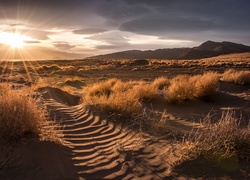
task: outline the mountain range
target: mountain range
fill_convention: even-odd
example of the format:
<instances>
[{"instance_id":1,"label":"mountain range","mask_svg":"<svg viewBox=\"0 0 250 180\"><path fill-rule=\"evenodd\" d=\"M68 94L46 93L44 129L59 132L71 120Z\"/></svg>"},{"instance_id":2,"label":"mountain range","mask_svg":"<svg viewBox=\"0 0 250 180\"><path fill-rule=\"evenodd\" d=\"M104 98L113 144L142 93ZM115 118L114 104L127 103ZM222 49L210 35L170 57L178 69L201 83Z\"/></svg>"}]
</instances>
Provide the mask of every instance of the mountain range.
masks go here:
<instances>
[{"instance_id":1,"label":"mountain range","mask_svg":"<svg viewBox=\"0 0 250 180\"><path fill-rule=\"evenodd\" d=\"M93 56L89 58L98 59L177 59L198 59L212 57L220 55L236 53L250 52L250 46L246 46L246 45L223 41L223 42L206 41L197 47L189 48L170 48L166 49L148 50L144 51L138 50L133 50L118 52L113 53L109 54L94 56Z\"/></svg>"}]
</instances>

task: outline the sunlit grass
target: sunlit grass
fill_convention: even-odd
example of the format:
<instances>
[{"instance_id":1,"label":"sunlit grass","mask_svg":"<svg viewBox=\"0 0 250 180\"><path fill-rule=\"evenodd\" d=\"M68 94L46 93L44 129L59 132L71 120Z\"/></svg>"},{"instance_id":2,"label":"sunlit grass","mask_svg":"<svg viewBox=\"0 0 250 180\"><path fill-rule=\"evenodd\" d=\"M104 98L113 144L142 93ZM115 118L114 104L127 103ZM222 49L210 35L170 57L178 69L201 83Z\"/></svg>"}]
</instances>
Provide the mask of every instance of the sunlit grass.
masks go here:
<instances>
[{"instance_id":1,"label":"sunlit grass","mask_svg":"<svg viewBox=\"0 0 250 180\"><path fill-rule=\"evenodd\" d=\"M209 159L215 159L218 161L229 158L235 156L238 158L248 159L250 152L250 123L246 124L240 118L236 118L232 111L228 111L223 113L221 118L216 122L214 123L209 116L202 121L203 128L198 130L197 132L190 132L195 134L189 136L193 138L186 139L185 142L188 145L192 146L190 154L202 155Z\"/></svg>"},{"instance_id":2,"label":"sunlit grass","mask_svg":"<svg viewBox=\"0 0 250 180\"><path fill-rule=\"evenodd\" d=\"M42 124L45 119L45 112L38 107L34 99L33 99L22 92L18 92L11 90L9 86L5 84L1 84L0 87L0 142L7 142L19 140L28 135L33 135L38 136L40 133Z\"/></svg>"},{"instance_id":3,"label":"sunlit grass","mask_svg":"<svg viewBox=\"0 0 250 180\"><path fill-rule=\"evenodd\" d=\"M170 84L169 86L165 88L163 92L164 96L164 97L167 101L177 103L181 103L188 100L193 100L199 98L205 98L210 96L216 93L218 89L219 81L219 77L217 73L209 72L202 75L191 76L185 75L180 75L172 79L171 78Z\"/></svg>"},{"instance_id":4,"label":"sunlit grass","mask_svg":"<svg viewBox=\"0 0 250 180\"><path fill-rule=\"evenodd\" d=\"M228 70L223 73L222 80L226 82L242 85L250 85L250 71L239 71L232 69L230 69Z\"/></svg>"}]
</instances>

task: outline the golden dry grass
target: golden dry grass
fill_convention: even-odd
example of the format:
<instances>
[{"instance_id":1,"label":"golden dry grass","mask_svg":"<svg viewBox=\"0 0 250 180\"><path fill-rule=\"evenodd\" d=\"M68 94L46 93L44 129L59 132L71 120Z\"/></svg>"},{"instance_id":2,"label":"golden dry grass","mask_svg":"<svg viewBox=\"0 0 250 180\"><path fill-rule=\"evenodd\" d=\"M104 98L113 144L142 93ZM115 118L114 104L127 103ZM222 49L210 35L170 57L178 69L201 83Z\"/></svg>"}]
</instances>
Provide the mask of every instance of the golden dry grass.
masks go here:
<instances>
[{"instance_id":1,"label":"golden dry grass","mask_svg":"<svg viewBox=\"0 0 250 180\"><path fill-rule=\"evenodd\" d=\"M7 143L14 144L19 141L27 137L38 137L42 140L51 141L62 144L62 134L60 133L58 124L54 121L46 118L48 114L45 107L40 104L38 107L37 99L32 98L33 88L25 88L17 90L11 89L10 84L0 84L0 143Z\"/></svg>"},{"instance_id":2,"label":"golden dry grass","mask_svg":"<svg viewBox=\"0 0 250 180\"><path fill-rule=\"evenodd\" d=\"M181 75L177 76L170 81L170 85L164 89L163 93L166 100L170 102L177 103L182 103L183 101L196 99L197 98L202 98L207 97L214 94L217 91L219 82L219 77L217 73L209 72L202 75L191 76L185 75Z\"/></svg>"},{"instance_id":3,"label":"golden dry grass","mask_svg":"<svg viewBox=\"0 0 250 180\"><path fill-rule=\"evenodd\" d=\"M61 70L61 67L56 64L51 64L53 65L44 65L38 68L38 70L43 71L50 71Z\"/></svg>"},{"instance_id":4,"label":"golden dry grass","mask_svg":"<svg viewBox=\"0 0 250 180\"><path fill-rule=\"evenodd\" d=\"M95 104L106 110L111 111L115 111L127 113L137 113L141 110L142 106L142 102L145 101L151 100L156 97L158 92L156 88L151 84L142 81L138 82L137 81L123 82L117 79L111 79L104 82L96 84L90 87L85 88L86 94L84 100L86 103Z\"/></svg>"},{"instance_id":5,"label":"golden dry grass","mask_svg":"<svg viewBox=\"0 0 250 180\"><path fill-rule=\"evenodd\" d=\"M160 78L156 78L153 82L153 84L157 89L161 90L168 86L169 84L170 86L170 80L168 78L164 77L158 77Z\"/></svg>"},{"instance_id":6,"label":"golden dry grass","mask_svg":"<svg viewBox=\"0 0 250 180\"><path fill-rule=\"evenodd\" d=\"M18 92L12 90L6 85L1 84L0 87L0 142L8 142L21 139L27 135L39 135L41 128L42 123L45 118L45 113L41 109L37 107L35 100L30 97L28 97L20 91Z\"/></svg>"},{"instance_id":7,"label":"golden dry grass","mask_svg":"<svg viewBox=\"0 0 250 180\"><path fill-rule=\"evenodd\" d=\"M196 98L202 98L207 97L214 94L218 89L219 77L217 73L209 72L202 75L191 76L185 75L181 75L174 78L172 80L162 77L155 79L152 83L148 83L144 81L135 81L123 82L117 79L110 79L106 81L99 83L93 85L85 88L85 95L84 99L85 103L94 104L99 106L107 110L112 111L117 111L121 112L130 113L139 112L144 102L147 102L152 100L159 96L161 90L163 89L163 94L165 98L168 102L180 103L186 100L192 100Z\"/></svg>"},{"instance_id":8,"label":"golden dry grass","mask_svg":"<svg viewBox=\"0 0 250 180\"><path fill-rule=\"evenodd\" d=\"M227 82L241 85L250 85L250 71L237 71L233 69L228 69L230 70L225 71L223 75L222 80Z\"/></svg>"},{"instance_id":9,"label":"golden dry grass","mask_svg":"<svg viewBox=\"0 0 250 180\"><path fill-rule=\"evenodd\" d=\"M188 139L189 144L192 144L194 148L193 151L199 154L202 154L207 157L210 158L224 159L229 158L232 156L236 156L239 158L249 158L250 152L250 123L246 124L241 122L243 120L235 118L233 111L224 112L224 113L219 121L215 123L211 122L211 117L206 118L202 124L204 128L201 130L196 132L192 143Z\"/></svg>"}]
</instances>

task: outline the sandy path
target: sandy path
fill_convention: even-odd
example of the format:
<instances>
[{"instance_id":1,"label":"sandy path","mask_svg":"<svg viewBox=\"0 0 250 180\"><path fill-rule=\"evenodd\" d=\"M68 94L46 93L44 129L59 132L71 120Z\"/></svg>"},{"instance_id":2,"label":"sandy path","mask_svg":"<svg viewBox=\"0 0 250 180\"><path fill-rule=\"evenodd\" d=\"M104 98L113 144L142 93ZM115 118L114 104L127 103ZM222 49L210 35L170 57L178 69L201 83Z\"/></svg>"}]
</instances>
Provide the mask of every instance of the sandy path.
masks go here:
<instances>
[{"instance_id":1,"label":"sandy path","mask_svg":"<svg viewBox=\"0 0 250 180\"><path fill-rule=\"evenodd\" d=\"M47 102L48 106L53 107L54 117L61 121L61 125L63 128L64 140L67 142L64 144L70 147L73 155L73 161L79 176L86 179L129 179L133 178L146 179L161 179L165 177L168 168L166 163L158 156L158 151L151 147L147 141L133 132L116 125L113 123L101 118L101 116L96 114L86 107L82 105L70 106L52 100Z\"/></svg>"},{"instance_id":2,"label":"sandy path","mask_svg":"<svg viewBox=\"0 0 250 180\"><path fill-rule=\"evenodd\" d=\"M60 123L60 130L63 135L64 145L58 145L52 142L47 142L31 141L22 145L11 154L10 158L4 167L0 167L0 179L173 179L170 176L172 165L179 161L182 157L178 146L167 141L159 141L143 134L139 134L127 129L107 120L100 114L92 108L78 103L79 99L74 96L55 88L48 87L41 90L43 94L44 101L50 111L51 116ZM0 158L0 165L4 164L7 156Z\"/></svg>"}]
</instances>

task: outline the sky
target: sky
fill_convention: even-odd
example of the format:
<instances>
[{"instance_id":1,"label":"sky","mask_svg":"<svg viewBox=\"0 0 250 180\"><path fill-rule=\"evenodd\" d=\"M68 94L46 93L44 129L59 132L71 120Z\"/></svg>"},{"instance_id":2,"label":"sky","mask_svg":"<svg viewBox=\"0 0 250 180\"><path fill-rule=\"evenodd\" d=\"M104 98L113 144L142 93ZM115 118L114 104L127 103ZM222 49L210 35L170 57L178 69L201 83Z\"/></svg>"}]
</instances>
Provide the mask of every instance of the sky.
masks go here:
<instances>
[{"instance_id":1,"label":"sky","mask_svg":"<svg viewBox=\"0 0 250 180\"><path fill-rule=\"evenodd\" d=\"M197 46L203 42L208 40L219 41L228 41L250 45L250 0L7 0L0 0L0 44L6 44L15 42L14 46L22 46L45 47L52 50L73 53L82 53L88 56L135 49L142 50L165 48L192 47ZM13 37L12 34L18 34L18 37ZM20 39L16 43L15 39Z\"/></svg>"}]
</instances>

